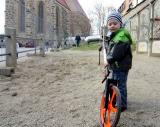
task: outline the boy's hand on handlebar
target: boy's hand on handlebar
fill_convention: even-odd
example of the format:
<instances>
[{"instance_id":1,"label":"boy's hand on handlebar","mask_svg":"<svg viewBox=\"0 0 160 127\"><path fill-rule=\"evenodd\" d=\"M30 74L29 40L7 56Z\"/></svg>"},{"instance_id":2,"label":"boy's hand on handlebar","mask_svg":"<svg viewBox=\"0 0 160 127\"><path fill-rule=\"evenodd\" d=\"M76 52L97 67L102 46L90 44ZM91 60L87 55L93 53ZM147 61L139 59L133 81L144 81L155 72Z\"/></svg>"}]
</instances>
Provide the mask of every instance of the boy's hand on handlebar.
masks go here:
<instances>
[{"instance_id":1,"label":"boy's hand on handlebar","mask_svg":"<svg viewBox=\"0 0 160 127\"><path fill-rule=\"evenodd\" d=\"M106 68L110 65L109 64L108 62L104 64L104 68Z\"/></svg>"},{"instance_id":2,"label":"boy's hand on handlebar","mask_svg":"<svg viewBox=\"0 0 160 127\"><path fill-rule=\"evenodd\" d=\"M98 52L102 51L102 46L100 46L98 50L100 51Z\"/></svg>"}]
</instances>

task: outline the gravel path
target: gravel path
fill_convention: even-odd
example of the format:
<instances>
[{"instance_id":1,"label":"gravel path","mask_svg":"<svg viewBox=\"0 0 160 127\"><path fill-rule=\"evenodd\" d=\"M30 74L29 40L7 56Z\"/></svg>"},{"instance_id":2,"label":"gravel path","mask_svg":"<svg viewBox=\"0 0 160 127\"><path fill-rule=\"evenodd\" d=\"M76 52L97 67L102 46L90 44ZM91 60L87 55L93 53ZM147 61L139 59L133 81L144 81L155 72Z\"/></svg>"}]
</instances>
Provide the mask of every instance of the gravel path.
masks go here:
<instances>
[{"instance_id":1,"label":"gravel path","mask_svg":"<svg viewBox=\"0 0 160 127\"><path fill-rule=\"evenodd\" d=\"M103 72L102 66L98 66L98 52L94 51L84 51L86 52L65 50L66 51L55 52L47 54L46 57L33 56L24 61L19 62L15 74L11 77L0 77L0 127L99 127L99 111L100 97L104 87L104 85L100 84L103 76L102 70ZM128 85L128 100L129 106L128 110L122 113L118 127L160 127L160 62L160 58L150 58L144 55L134 55L133 63L133 67L129 74Z\"/></svg>"}]
</instances>

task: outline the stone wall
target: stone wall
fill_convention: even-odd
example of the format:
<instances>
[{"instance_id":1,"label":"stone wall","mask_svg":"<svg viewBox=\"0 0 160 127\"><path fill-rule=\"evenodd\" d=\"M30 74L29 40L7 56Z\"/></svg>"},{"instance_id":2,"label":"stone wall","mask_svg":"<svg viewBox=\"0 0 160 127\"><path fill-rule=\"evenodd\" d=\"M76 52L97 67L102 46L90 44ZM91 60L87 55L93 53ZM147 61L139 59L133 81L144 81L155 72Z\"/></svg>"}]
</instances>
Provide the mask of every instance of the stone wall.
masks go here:
<instances>
[{"instance_id":1,"label":"stone wall","mask_svg":"<svg viewBox=\"0 0 160 127\"><path fill-rule=\"evenodd\" d=\"M16 20L15 15L16 17L16 12L15 1L13 0L6 0L6 7L5 16L6 14L5 19L5 26L8 27L14 27L15 29L16 25Z\"/></svg>"},{"instance_id":2,"label":"stone wall","mask_svg":"<svg viewBox=\"0 0 160 127\"><path fill-rule=\"evenodd\" d=\"M25 2L25 32L21 32L19 29L19 12L19 0L6 0L5 22L5 27L9 27L14 28L16 29L17 37L17 41L19 41L25 43L32 40L37 40L37 41L42 38L43 38L44 42L47 41L51 41L55 43L55 46L63 40L65 36L70 30L69 19L70 17L68 16L69 10L62 6L58 4L57 3L55 0L31 0L24 0ZM44 16L43 20L44 24L44 29L43 33L38 33L37 31L38 15L38 5L40 1L43 1L44 5ZM56 18L57 20L56 13L56 7L59 7L59 12L60 17L58 17L60 22L59 24L60 25L56 27ZM59 34L55 34L57 33L57 29L59 29ZM65 31L65 35L64 33Z\"/></svg>"}]
</instances>

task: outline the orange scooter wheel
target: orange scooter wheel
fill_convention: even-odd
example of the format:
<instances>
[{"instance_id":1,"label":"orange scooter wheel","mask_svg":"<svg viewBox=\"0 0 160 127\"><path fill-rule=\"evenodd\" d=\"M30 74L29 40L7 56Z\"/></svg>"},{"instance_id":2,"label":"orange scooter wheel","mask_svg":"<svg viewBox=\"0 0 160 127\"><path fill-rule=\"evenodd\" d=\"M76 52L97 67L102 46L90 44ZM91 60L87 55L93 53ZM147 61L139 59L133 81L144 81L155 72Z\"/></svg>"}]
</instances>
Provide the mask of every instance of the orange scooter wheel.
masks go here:
<instances>
[{"instance_id":1,"label":"orange scooter wheel","mask_svg":"<svg viewBox=\"0 0 160 127\"><path fill-rule=\"evenodd\" d=\"M111 93L109 95L109 101L107 107L105 107L105 98L104 94L102 95L100 107L100 121L101 127L116 127L120 118L121 108L121 96L119 90L116 86L111 86Z\"/></svg>"}]
</instances>

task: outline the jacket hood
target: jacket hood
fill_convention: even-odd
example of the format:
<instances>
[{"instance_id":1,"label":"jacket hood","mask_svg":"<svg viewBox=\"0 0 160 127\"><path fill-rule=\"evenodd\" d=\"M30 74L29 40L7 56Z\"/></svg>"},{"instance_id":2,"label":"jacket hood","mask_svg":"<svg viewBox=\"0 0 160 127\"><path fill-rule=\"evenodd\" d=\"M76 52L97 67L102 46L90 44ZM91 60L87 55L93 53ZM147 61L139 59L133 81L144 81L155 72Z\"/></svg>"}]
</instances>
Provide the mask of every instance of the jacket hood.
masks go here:
<instances>
[{"instance_id":1,"label":"jacket hood","mask_svg":"<svg viewBox=\"0 0 160 127\"><path fill-rule=\"evenodd\" d=\"M133 43L131 42L133 42L130 34L126 29L122 28L121 28L115 32L112 33L111 37L112 39L111 40L116 43L122 43L127 42L131 44Z\"/></svg>"}]
</instances>

